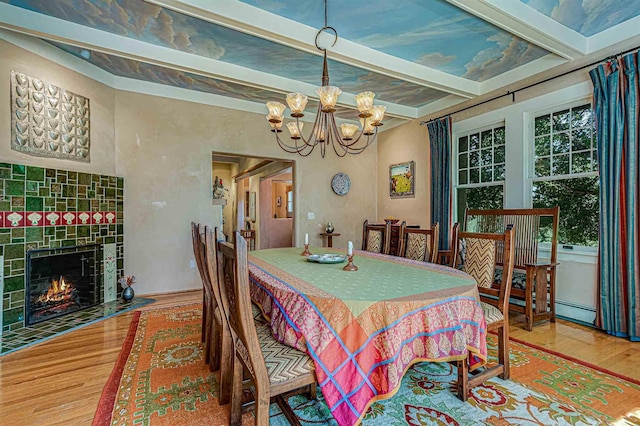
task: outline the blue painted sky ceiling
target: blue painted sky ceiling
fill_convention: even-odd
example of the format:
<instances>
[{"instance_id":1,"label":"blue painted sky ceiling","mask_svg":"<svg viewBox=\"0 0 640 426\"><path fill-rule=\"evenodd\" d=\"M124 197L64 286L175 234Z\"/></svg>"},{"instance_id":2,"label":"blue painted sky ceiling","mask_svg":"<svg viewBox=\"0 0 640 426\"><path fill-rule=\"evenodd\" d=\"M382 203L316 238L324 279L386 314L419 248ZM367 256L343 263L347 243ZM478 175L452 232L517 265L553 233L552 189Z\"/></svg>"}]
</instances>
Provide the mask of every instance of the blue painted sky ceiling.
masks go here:
<instances>
[{"instance_id":1,"label":"blue painted sky ceiling","mask_svg":"<svg viewBox=\"0 0 640 426\"><path fill-rule=\"evenodd\" d=\"M331 82L348 95L371 89L376 93L376 100L385 102L393 116L409 119L500 89L590 54L588 38L623 23L640 22L640 0L504 0L510 7L502 11L499 2L461 2L467 10L455 6L456 0L328 0L328 24L336 29L341 40L348 40L330 49L329 67ZM39 37L113 75L258 103L284 99L283 92L309 87L305 94L315 98L314 87L321 85L322 57L303 49L313 49L313 32L324 25L323 0L175 0L83 0L1 0L0 27ZM601 49L639 35L610 31L593 45ZM40 14L33 27L23 28L27 11ZM59 29L70 27L68 22L84 26L71 36ZM80 54L82 45L92 52L87 59ZM290 36L302 32L305 38L293 41ZM347 116L354 114L341 107L340 114ZM551 20L577 32L565 31ZM548 28L533 27L540 22L547 23ZM151 54L140 54L149 45ZM529 17L537 17L536 24L529 23ZM23 17L12 22L11 14ZM292 32L282 31L293 24Z\"/></svg>"},{"instance_id":2,"label":"blue painted sky ceiling","mask_svg":"<svg viewBox=\"0 0 640 426\"><path fill-rule=\"evenodd\" d=\"M519 0L527 5L585 36L590 36L635 17L640 15L640 0L575 0L571 1L563 0Z\"/></svg>"}]
</instances>

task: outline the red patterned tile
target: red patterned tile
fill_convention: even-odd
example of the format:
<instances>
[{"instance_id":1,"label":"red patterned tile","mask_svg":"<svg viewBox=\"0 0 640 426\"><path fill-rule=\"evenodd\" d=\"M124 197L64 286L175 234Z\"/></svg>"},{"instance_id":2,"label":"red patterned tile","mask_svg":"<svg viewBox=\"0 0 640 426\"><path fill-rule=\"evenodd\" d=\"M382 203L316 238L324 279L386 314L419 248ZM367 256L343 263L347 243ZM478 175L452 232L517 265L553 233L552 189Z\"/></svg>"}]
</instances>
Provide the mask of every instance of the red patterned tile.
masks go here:
<instances>
[{"instance_id":1,"label":"red patterned tile","mask_svg":"<svg viewBox=\"0 0 640 426\"><path fill-rule=\"evenodd\" d=\"M61 225L62 223L62 213L60 212L45 212L45 226L54 226Z\"/></svg>"},{"instance_id":2,"label":"red patterned tile","mask_svg":"<svg viewBox=\"0 0 640 426\"><path fill-rule=\"evenodd\" d=\"M91 216L91 212L78 212L77 215L77 224L80 225L86 225L91 224L91 220L92 220Z\"/></svg>"},{"instance_id":3,"label":"red patterned tile","mask_svg":"<svg viewBox=\"0 0 640 426\"><path fill-rule=\"evenodd\" d=\"M116 212L105 212L105 215L106 223L111 224L115 224L117 216L116 217Z\"/></svg>"},{"instance_id":4,"label":"red patterned tile","mask_svg":"<svg viewBox=\"0 0 640 426\"><path fill-rule=\"evenodd\" d=\"M62 220L61 225L69 226L70 225L76 225L77 223L77 213L75 212L61 212Z\"/></svg>"},{"instance_id":5,"label":"red patterned tile","mask_svg":"<svg viewBox=\"0 0 640 426\"><path fill-rule=\"evenodd\" d=\"M24 227L25 223L25 216L24 212L5 212L4 219L4 227L9 228Z\"/></svg>"},{"instance_id":6,"label":"red patterned tile","mask_svg":"<svg viewBox=\"0 0 640 426\"><path fill-rule=\"evenodd\" d=\"M44 226L44 213L41 211L28 211L30 212L25 212L26 219L25 226L30 227L37 227Z\"/></svg>"},{"instance_id":7,"label":"red patterned tile","mask_svg":"<svg viewBox=\"0 0 640 426\"><path fill-rule=\"evenodd\" d=\"M91 219L91 223L94 224L103 224L107 221L106 220L104 216L104 212L94 212L92 215Z\"/></svg>"}]
</instances>

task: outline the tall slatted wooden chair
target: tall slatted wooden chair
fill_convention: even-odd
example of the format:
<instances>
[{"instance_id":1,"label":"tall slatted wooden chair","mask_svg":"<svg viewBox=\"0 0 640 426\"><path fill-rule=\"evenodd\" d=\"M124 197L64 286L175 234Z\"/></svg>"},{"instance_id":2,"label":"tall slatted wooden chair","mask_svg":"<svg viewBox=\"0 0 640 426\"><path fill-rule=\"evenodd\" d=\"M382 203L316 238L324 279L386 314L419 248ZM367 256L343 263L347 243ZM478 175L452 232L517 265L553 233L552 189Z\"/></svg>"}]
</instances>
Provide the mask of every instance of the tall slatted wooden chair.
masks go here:
<instances>
[{"instance_id":1,"label":"tall slatted wooden chair","mask_svg":"<svg viewBox=\"0 0 640 426\"><path fill-rule=\"evenodd\" d=\"M205 354L204 358L209 365L210 371L216 371L220 366L220 355L219 351L221 323L218 299L215 298L207 269L205 245L205 227L195 223L191 222L193 250L197 266L201 279L203 287L202 342L204 342Z\"/></svg>"},{"instance_id":2,"label":"tall slatted wooden chair","mask_svg":"<svg viewBox=\"0 0 640 426\"><path fill-rule=\"evenodd\" d=\"M457 251L453 249L457 243L458 239L458 235L460 226L457 221L452 227L452 231L450 235L450 241L448 250L438 250L438 263L443 265L456 266L456 262L454 259L454 252L457 253Z\"/></svg>"},{"instance_id":3,"label":"tall slatted wooden chair","mask_svg":"<svg viewBox=\"0 0 640 426\"><path fill-rule=\"evenodd\" d=\"M363 227L362 250L377 253L389 254L390 250L391 228L391 223L381 224L369 224L368 220L364 220Z\"/></svg>"},{"instance_id":4,"label":"tall slatted wooden chair","mask_svg":"<svg viewBox=\"0 0 640 426\"><path fill-rule=\"evenodd\" d=\"M547 319L554 323L556 318L555 301L557 254L557 244L559 220L559 207L549 208L514 209L478 210L468 209L465 214L465 231L482 232L503 232L507 224L513 224L515 229L514 244L514 270L512 282L511 298L524 302L524 306L520 303L511 303L510 310L525 314L526 329L531 331L535 321ZM548 261L538 261L538 251L542 220L547 220L550 244L550 257ZM499 292L497 283L501 280L502 268L497 268L494 282L493 293L496 298ZM498 265L504 263L498 251Z\"/></svg>"},{"instance_id":5,"label":"tall slatted wooden chair","mask_svg":"<svg viewBox=\"0 0 640 426\"><path fill-rule=\"evenodd\" d=\"M272 400L277 402L289 422L294 425L300 425L299 421L286 401L286 395L307 386L310 388L312 398L316 398L316 381L314 364L311 358L304 353L276 341L271 332L270 326L266 324L257 325L252 317L246 242L239 232L235 232L235 246L223 241L217 243L218 273L221 289L222 303L231 333L233 352L233 374L231 402L231 424L235 425L241 422L241 403L243 383L243 370L247 373L250 379L255 400L255 416L257 425L269 425L269 406Z\"/></svg>"},{"instance_id":6,"label":"tall slatted wooden chair","mask_svg":"<svg viewBox=\"0 0 640 426\"><path fill-rule=\"evenodd\" d=\"M256 239L255 230L247 229L239 231L242 236L247 242L249 251L251 251L255 250L255 245Z\"/></svg>"},{"instance_id":7,"label":"tall slatted wooden chair","mask_svg":"<svg viewBox=\"0 0 640 426\"><path fill-rule=\"evenodd\" d=\"M434 263L438 263L438 248L437 248L439 232L439 225L437 222L432 225L431 229L427 229L407 228L403 221L400 231L400 237L399 256L415 260Z\"/></svg>"},{"instance_id":8,"label":"tall slatted wooden chair","mask_svg":"<svg viewBox=\"0 0 640 426\"><path fill-rule=\"evenodd\" d=\"M459 399L467 401L470 389L479 385L489 378L497 376L503 379L509 379L510 375L509 356L509 295L512 287L510 284L513 272L514 250L514 230L509 224L504 234L459 232L458 237L458 242L454 247L454 256L457 257L457 251L464 241L465 251L462 266L463 270L473 276L477 283L488 331L497 331L498 337L498 364L485 369L470 377L467 360L457 361L458 371L457 391ZM503 279L500 284L498 301L497 306L487 302L485 295L487 290L493 286L494 272L498 255L503 262Z\"/></svg>"}]
</instances>

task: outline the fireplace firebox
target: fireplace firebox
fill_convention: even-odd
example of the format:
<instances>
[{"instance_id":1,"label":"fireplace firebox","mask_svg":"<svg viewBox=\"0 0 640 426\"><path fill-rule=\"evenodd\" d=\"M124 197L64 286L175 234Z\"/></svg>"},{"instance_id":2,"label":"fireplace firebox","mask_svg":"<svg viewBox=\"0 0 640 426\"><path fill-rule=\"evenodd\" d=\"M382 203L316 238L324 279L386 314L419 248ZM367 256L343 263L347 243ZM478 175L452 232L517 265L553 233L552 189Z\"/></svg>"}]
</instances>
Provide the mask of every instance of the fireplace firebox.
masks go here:
<instances>
[{"instance_id":1,"label":"fireplace firebox","mask_svg":"<svg viewBox=\"0 0 640 426\"><path fill-rule=\"evenodd\" d=\"M101 247L98 243L79 246L28 250L27 255L27 261L25 295L25 313L26 325L31 325L96 305L100 303L100 292L101 270L100 266L101 254Z\"/></svg>"}]
</instances>

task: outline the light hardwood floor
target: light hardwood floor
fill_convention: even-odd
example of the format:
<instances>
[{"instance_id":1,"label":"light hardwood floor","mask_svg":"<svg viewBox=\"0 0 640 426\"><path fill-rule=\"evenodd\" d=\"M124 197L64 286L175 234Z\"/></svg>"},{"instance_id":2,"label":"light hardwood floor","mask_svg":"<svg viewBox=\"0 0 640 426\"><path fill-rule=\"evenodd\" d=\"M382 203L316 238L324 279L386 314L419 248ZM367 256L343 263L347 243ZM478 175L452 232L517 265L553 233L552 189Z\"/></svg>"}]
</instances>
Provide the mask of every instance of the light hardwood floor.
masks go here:
<instances>
[{"instance_id":1,"label":"light hardwood floor","mask_svg":"<svg viewBox=\"0 0 640 426\"><path fill-rule=\"evenodd\" d=\"M111 372L129 328L133 313L128 312L85 327L34 346L0 357L0 423L11 426L28 425L87 425L91 423L103 387ZM640 372L637 368L637 355L640 349L640 344L609 336L596 330L561 320L554 324L546 323L537 325L531 333L524 330L524 319L516 315L511 321L511 336L603 367L624 375L640 380ZM143 310L202 301L201 291L193 291L166 295L150 295L157 301L142 308Z\"/></svg>"}]
</instances>

